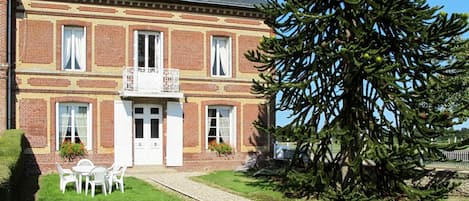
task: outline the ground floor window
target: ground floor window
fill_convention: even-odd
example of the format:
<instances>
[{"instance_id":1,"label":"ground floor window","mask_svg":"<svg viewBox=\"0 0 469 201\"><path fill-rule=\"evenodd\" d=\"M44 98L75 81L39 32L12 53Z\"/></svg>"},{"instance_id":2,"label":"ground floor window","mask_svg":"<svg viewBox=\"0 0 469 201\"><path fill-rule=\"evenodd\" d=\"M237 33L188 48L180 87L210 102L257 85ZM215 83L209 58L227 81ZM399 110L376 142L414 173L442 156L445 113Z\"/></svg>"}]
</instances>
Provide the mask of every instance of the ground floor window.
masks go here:
<instances>
[{"instance_id":1,"label":"ground floor window","mask_svg":"<svg viewBox=\"0 0 469 201\"><path fill-rule=\"evenodd\" d=\"M207 111L207 115L206 119L207 125L207 145L214 143L223 143L230 144L233 148L235 144L235 116L234 107L226 106L208 106Z\"/></svg>"},{"instance_id":2,"label":"ground floor window","mask_svg":"<svg viewBox=\"0 0 469 201\"><path fill-rule=\"evenodd\" d=\"M91 105L84 103L57 103L57 122L57 142L56 149L58 150L61 144L65 142L78 143L82 144L89 150L91 150L91 109Z\"/></svg>"}]
</instances>

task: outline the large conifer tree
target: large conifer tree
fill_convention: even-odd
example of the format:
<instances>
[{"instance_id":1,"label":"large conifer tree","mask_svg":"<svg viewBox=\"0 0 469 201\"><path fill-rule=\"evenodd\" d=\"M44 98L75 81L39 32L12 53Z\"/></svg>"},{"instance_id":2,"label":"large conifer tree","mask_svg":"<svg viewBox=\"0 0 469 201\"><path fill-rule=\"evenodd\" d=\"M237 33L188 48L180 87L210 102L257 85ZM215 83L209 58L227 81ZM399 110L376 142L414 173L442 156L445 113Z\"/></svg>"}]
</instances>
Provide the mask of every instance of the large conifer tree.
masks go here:
<instances>
[{"instance_id":1,"label":"large conifer tree","mask_svg":"<svg viewBox=\"0 0 469 201\"><path fill-rule=\"evenodd\" d=\"M274 0L267 0L266 4L259 7L266 17L265 23L273 29L275 36L263 38L257 50L248 52L246 56L252 61L260 63L261 79L254 82L253 89L256 93L270 97L280 96L276 110L292 112L289 124L281 127L266 128L278 138L297 142L297 152L285 174L284 189L298 196L315 196L321 199L344 200L389 199L433 200L445 196L452 185L445 180L432 180L433 176L423 163L427 160L444 160L441 150L456 148L461 145L442 145L431 141L445 134L444 130L467 115L468 106L460 104L447 109L442 93L461 86L447 78L466 73L469 67L467 51L463 48L468 45L468 40L461 40L461 35L468 30L467 14L447 14L438 7L429 7L425 0L287 0L281 3ZM330 149L334 141L341 145L337 152ZM422 183L424 177L431 181Z\"/></svg>"}]
</instances>

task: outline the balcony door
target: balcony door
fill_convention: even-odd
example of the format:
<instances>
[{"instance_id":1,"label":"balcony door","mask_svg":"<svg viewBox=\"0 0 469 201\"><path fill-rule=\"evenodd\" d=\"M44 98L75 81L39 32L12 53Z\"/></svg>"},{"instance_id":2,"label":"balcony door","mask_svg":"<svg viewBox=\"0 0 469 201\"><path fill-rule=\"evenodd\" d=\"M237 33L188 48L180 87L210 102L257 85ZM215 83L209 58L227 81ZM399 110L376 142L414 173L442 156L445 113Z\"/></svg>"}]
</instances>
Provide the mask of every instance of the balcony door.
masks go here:
<instances>
[{"instance_id":1,"label":"balcony door","mask_svg":"<svg viewBox=\"0 0 469 201\"><path fill-rule=\"evenodd\" d=\"M135 74L137 82L137 89L141 91L160 92L162 87L162 81L163 74L162 70L163 66L163 47L162 40L163 36L161 32L145 31L134 31L134 66L139 68Z\"/></svg>"},{"instance_id":2,"label":"balcony door","mask_svg":"<svg viewBox=\"0 0 469 201\"><path fill-rule=\"evenodd\" d=\"M161 165L162 163L163 148L162 141L162 108L160 105L148 104L135 104L134 107L134 161L135 165Z\"/></svg>"}]
</instances>

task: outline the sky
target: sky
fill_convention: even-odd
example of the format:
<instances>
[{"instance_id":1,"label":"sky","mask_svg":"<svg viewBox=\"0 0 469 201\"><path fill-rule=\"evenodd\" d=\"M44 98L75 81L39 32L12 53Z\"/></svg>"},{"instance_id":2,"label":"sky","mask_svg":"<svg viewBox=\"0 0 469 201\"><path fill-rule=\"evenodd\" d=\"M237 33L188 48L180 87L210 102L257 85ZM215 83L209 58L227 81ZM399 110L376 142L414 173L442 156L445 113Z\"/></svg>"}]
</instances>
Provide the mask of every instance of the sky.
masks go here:
<instances>
[{"instance_id":1,"label":"sky","mask_svg":"<svg viewBox=\"0 0 469 201\"><path fill-rule=\"evenodd\" d=\"M443 5L444 7L441 9L443 10L449 14L454 13L469 13L469 1L467 0L427 0L427 3L431 6ZM276 116L276 124L280 126L288 123L288 112L281 112L277 111ZM469 128L469 120L464 123L460 125L456 125L454 128L458 130L458 129L465 128ZM469 38L469 32L465 34L462 36L465 38Z\"/></svg>"}]
</instances>

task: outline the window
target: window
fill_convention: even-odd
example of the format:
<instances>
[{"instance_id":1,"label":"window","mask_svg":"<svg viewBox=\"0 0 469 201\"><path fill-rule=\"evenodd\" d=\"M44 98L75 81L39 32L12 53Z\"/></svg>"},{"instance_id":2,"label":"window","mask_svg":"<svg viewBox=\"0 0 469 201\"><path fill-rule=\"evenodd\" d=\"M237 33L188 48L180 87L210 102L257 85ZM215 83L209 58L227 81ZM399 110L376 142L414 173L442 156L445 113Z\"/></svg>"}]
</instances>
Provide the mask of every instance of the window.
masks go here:
<instances>
[{"instance_id":1,"label":"window","mask_svg":"<svg viewBox=\"0 0 469 201\"><path fill-rule=\"evenodd\" d=\"M57 145L56 149L58 150L60 146L63 142L81 143L89 150L91 150L91 121L90 106L89 104L75 103L57 103L57 140Z\"/></svg>"},{"instance_id":2,"label":"window","mask_svg":"<svg viewBox=\"0 0 469 201\"><path fill-rule=\"evenodd\" d=\"M162 68L163 65L162 60L163 56L162 45L162 34L158 32L142 31L135 31L134 52L134 64L135 66L150 72L154 71L158 68Z\"/></svg>"},{"instance_id":3,"label":"window","mask_svg":"<svg viewBox=\"0 0 469 201\"><path fill-rule=\"evenodd\" d=\"M211 75L214 77L231 77L231 73L232 69L231 64L231 44L230 38L226 37L212 37L211 54Z\"/></svg>"},{"instance_id":4,"label":"window","mask_svg":"<svg viewBox=\"0 0 469 201\"><path fill-rule=\"evenodd\" d=\"M209 106L207 110L207 145L213 143L224 143L229 144L234 147L235 143L235 137L234 135L235 131L234 108L225 106Z\"/></svg>"},{"instance_id":5,"label":"window","mask_svg":"<svg viewBox=\"0 0 469 201\"><path fill-rule=\"evenodd\" d=\"M86 32L84 27L63 26L62 47L62 70L79 71L84 71L86 68L86 38L85 36Z\"/></svg>"}]
</instances>

